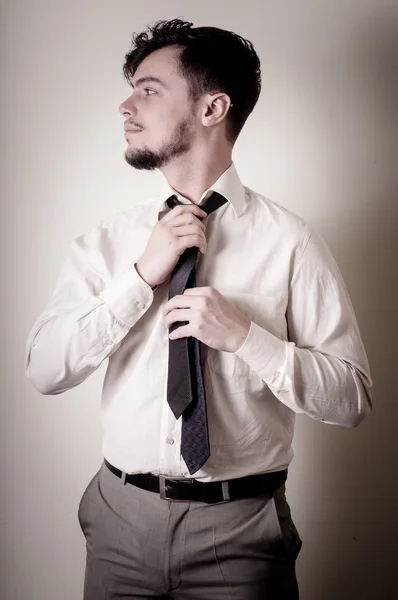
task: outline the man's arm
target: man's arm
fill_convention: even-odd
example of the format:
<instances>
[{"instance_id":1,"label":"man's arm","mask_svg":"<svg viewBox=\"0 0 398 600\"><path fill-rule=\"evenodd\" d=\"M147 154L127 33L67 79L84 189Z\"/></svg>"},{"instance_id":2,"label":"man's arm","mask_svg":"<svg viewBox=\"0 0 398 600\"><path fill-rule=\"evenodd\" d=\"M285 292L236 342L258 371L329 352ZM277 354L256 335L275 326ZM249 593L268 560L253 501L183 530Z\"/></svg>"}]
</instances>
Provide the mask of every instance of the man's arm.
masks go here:
<instances>
[{"instance_id":1,"label":"man's arm","mask_svg":"<svg viewBox=\"0 0 398 600\"><path fill-rule=\"evenodd\" d=\"M90 236L82 236L73 241L57 283L50 303L36 321L29 335L26 350L26 374L38 391L44 394L58 394L78 385L100 366L102 362L117 350L125 336L152 304L153 300L153 290L138 274L133 264L118 278L106 285L102 276L93 265L96 252L94 246L89 242Z\"/></svg>"},{"instance_id":2,"label":"man's arm","mask_svg":"<svg viewBox=\"0 0 398 600\"><path fill-rule=\"evenodd\" d=\"M88 235L79 237L73 242L49 306L37 320L28 338L26 356L26 374L42 394L58 394L78 385L99 367L101 363L118 349L122 340L153 303L153 289L167 278L187 247L198 246L203 254L206 248L205 226L200 220L208 215L197 205L181 205L174 208L155 224L143 254L137 262L131 264L123 274L109 282L109 271L115 260L116 249L109 241L107 231L100 226L93 229ZM106 257L98 249L105 248Z\"/></svg>"},{"instance_id":3,"label":"man's arm","mask_svg":"<svg viewBox=\"0 0 398 600\"><path fill-rule=\"evenodd\" d=\"M288 304L286 314L289 336L288 342L279 339L252 321L246 341L236 352L266 383L277 398L296 413L304 413L316 419L329 423L352 427L358 425L371 409L371 393L372 385L367 358L360 335L353 308L340 272L327 246L319 236L312 232L307 234L307 240L301 255L294 267L290 283Z\"/></svg>"}]
</instances>

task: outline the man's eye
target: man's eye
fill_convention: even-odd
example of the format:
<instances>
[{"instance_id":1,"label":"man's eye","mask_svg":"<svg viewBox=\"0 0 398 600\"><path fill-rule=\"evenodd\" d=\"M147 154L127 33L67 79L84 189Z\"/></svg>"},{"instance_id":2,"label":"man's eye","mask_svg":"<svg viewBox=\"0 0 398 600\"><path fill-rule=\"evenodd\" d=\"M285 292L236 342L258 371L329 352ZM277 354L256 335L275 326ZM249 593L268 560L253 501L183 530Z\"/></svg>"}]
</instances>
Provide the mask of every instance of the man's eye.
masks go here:
<instances>
[{"instance_id":1,"label":"man's eye","mask_svg":"<svg viewBox=\"0 0 398 600\"><path fill-rule=\"evenodd\" d=\"M152 95L156 93L155 91L149 88L144 88L145 95L147 96Z\"/></svg>"}]
</instances>

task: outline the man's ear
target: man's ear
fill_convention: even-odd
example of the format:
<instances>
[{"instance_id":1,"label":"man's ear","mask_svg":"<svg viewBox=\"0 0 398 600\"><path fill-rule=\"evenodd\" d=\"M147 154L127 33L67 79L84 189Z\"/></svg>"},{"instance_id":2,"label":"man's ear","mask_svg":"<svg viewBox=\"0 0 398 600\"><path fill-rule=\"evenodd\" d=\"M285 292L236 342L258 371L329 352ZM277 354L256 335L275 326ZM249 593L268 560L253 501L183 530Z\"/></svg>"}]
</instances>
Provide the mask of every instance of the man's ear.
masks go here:
<instances>
[{"instance_id":1,"label":"man's ear","mask_svg":"<svg viewBox=\"0 0 398 600\"><path fill-rule=\"evenodd\" d=\"M221 122L226 116L232 104L229 95L221 92L219 93L206 93L204 111L202 117L202 122L204 126L214 126Z\"/></svg>"}]
</instances>

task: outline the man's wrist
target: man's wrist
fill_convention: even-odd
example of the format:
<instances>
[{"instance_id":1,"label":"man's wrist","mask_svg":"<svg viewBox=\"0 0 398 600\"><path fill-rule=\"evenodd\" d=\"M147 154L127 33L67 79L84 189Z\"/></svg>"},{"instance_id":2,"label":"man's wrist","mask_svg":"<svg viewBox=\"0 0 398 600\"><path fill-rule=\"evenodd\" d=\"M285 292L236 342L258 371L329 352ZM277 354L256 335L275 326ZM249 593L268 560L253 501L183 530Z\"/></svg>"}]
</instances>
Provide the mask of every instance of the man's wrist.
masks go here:
<instances>
[{"instance_id":1,"label":"man's wrist","mask_svg":"<svg viewBox=\"0 0 398 600\"><path fill-rule=\"evenodd\" d=\"M247 318L244 326L240 328L239 333L234 340L234 344L232 350L230 350L231 352L236 353L243 345L247 339L249 332L251 328L251 320Z\"/></svg>"},{"instance_id":2,"label":"man's wrist","mask_svg":"<svg viewBox=\"0 0 398 600\"><path fill-rule=\"evenodd\" d=\"M138 263L134 263L134 267L136 271L140 277L145 283L151 287L152 291L154 291L158 288L158 284L153 285L146 280L143 276L138 266Z\"/></svg>"},{"instance_id":3,"label":"man's wrist","mask_svg":"<svg viewBox=\"0 0 398 600\"><path fill-rule=\"evenodd\" d=\"M138 268L138 263L134 263L134 267L136 271L140 277L147 285L153 289L153 288L157 286L154 286L149 282L146 280L141 271L139 267Z\"/></svg>"}]
</instances>

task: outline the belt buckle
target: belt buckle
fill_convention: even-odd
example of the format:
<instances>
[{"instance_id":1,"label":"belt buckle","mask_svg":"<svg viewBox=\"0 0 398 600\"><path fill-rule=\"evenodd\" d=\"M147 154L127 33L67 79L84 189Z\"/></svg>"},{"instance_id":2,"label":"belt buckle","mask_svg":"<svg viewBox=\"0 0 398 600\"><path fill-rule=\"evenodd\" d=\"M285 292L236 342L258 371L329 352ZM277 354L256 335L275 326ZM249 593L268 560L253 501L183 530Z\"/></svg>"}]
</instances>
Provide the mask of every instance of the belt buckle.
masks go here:
<instances>
[{"instance_id":1,"label":"belt buckle","mask_svg":"<svg viewBox=\"0 0 398 600\"><path fill-rule=\"evenodd\" d=\"M162 475L159 475L159 489L160 497L161 499L177 503L180 502L187 503L185 502L190 502L193 500L181 500L173 498L171 498L167 496L166 485L166 480L169 479ZM192 479L187 481L183 483L193 483Z\"/></svg>"}]
</instances>

